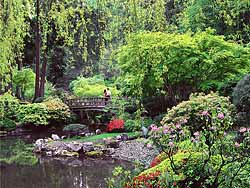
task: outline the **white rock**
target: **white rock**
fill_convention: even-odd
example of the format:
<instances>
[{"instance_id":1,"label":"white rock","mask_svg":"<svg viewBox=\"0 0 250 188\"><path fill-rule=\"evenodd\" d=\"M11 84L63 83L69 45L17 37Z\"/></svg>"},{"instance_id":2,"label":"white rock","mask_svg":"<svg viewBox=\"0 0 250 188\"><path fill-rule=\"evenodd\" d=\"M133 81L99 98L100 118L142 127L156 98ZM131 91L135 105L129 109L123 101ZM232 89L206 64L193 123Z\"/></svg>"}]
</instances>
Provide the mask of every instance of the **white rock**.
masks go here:
<instances>
[{"instance_id":1,"label":"white rock","mask_svg":"<svg viewBox=\"0 0 250 188\"><path fill-rule=\"evenodd\" d=\"M54 140L60 140L60 137L58 135L54 134L52 134L51 138Z\"/></svg>"}]
</instances>

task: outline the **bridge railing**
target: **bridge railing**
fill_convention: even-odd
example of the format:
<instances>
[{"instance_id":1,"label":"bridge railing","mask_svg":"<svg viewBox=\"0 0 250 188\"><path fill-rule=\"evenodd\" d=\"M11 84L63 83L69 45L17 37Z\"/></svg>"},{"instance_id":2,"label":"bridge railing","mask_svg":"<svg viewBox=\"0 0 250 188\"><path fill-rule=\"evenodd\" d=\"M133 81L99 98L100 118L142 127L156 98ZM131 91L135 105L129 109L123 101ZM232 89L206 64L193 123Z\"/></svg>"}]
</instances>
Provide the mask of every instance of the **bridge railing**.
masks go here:
<instances>
[{"instance_id":1,"label":"bridge railing","mask_svg":"<svg viewBox=\"0 0 250 188\"><path fill-rule=\"evenodd\" d=\"M82 98L68 99L66 102L66 104L71 108L83 108L87 107L85 108L92 107L104 107L109 104L110 104L112 100L110 98L98 97L84 97L86 98Z\"/></svg>"}]
</instances>

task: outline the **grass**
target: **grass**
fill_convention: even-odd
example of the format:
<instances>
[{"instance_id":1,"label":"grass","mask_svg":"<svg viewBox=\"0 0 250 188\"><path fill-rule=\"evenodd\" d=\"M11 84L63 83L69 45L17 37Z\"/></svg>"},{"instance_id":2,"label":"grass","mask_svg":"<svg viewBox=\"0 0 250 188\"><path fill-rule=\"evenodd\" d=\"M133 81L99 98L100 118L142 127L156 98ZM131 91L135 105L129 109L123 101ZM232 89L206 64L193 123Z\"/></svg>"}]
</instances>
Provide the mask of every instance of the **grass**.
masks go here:
<instances>
[{"instance_id":1,"label":"grass","mask_svg":"<svg viewBox=\"0 0 250 188\"><path fill-rule=\"evenodd\" d=\"M123 133L102 133L104 134L97 135L86 137L82 137L78 136L66 139L63 141L76 141L74 140L81 141L94 141L101 140L105 138L112 138L122 134ZM138 135L140 133L136 132L128 132L130 133L126 133L129 137Z\"/></svg>"}]
</instances>

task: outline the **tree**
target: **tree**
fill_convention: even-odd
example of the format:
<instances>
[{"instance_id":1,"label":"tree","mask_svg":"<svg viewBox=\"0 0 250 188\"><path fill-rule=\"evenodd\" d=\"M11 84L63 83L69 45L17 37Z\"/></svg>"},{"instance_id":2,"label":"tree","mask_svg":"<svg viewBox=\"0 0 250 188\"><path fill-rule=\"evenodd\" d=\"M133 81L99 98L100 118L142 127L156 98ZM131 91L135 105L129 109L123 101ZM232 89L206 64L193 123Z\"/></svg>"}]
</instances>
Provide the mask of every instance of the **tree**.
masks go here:
<instances>
[{"instance_id":1,"label":"tree","mask_svg":"<svg viewBox=\"0 0 250 188\"><path fill-rule=\"evenodd\" d=\"M237 74L242 69L249 71L250 57L250 49L234 43L225 41L223 37L214 35L209 31L204 32L199 32L192 36L190 33L184 34L169 34L157 32L153 33L142 33L133 35L128 39L127 44L120 48L116 56L121 70L121 76L119 80L123 93L132 96L144 97L149 96L168 94L173 100L173 101L187 99L191 92L200 91L208 91L216 88L224 80L233 74Z\"/></svg>"}]
</instances>

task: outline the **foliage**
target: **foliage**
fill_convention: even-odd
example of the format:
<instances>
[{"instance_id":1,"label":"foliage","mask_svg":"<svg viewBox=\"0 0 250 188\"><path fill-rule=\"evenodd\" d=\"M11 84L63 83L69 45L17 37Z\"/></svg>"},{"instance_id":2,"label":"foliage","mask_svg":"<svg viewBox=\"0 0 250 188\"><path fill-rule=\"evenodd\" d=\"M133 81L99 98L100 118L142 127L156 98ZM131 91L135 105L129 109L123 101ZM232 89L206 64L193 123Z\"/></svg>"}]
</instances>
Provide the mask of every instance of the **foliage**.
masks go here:
<instances>
[{"instance_id":1,"label":"foliage","mask_svg":"<svg viewBox=\"0 0 250 188\"><path fill-rule=\"evenodd\" d=\"M192 31L196 32L200 30L204 30L209 27L215 29L217 34L225 35L227 39L231 39L241 41L245 43L250 43L250 31L249 24L250 4L248 0L227 0L223 1L217 0L189 0L185 5L184 11L180 14L179 19L180 25L179 29L182 31L192 30Z\"/></svg>"},{"instance_id":2,"label":"foliage","mask_svg":"<svg viewBox=\"0 0 250 188\"><path fill-rule=\"evenodd\" d=\"M48 98L45 102L41 103L45 105L49 117L50 122L67 122L71 117L71 113L69 107L59 99L57 98Z\"/></svg>"},{"instance_id":3,"label":"foliage","mask_svg":"<svg viewBox=\"0 0 250 188\"><path fill-rule=\"evenodd\" d=\"M71 82L70 86L73 92L76 96L86 96L84 97L96 96L103 97L104 95L104 89L107 89L107 86L111 90L112 96L116 96L118 93L117 89L115 87L111 87L105 85L104 78L100 76L95 76L89 78L79 77L75 80Z\"/></svg>"},{"instance_id":4,"label":"foliage","mask_svg":"<svg viewBox=\"0 0 250 188\"><path fill-rule=\"evenodd\" d=\"M18 110L20 106L19 100L16 97L12 96L10 92L8 92L1 95L0 96L0 118L6 118L15 120L16 118L16 113Z\"/></svg>"},{"instance_id":5,"label":"foliage","mask_svg":"<svg viewBox=\"0 0 250 188\"><path fill-rule=\"evenodd\" d=\"M30 124L38 126L41 125L48 125L50 117L46 108L45 104L39 103L34 103L32 104L25 104L20 106L18 113L17 112L19 122L23 124Z\"/></svg>"},{"instance_id":6,"label":"foliage","mask_svg":"<svg viewBox=\"0 0 250 188\"><path fill-rule=\"evenodd\" d=\"M212 116L216 118L221 117L221 123L217 124L213 124L216 128L223 129L227 130L228 128L232 127L234 114L234 106L230 103L229 98L219 96L215 93L211 93L207 95L201 94L195 94L191 95L189 100L181 103L174 107L170 110L168 112L161 122L162 124L180 126L182 125L189 129L192 133L203 130L208 125L213 121ZM205 122L204 117L210 117Z\"/></svg>"},{"instance_id":7,"label":"foliage","mask_svg":"<svg viewBox=\"0 0 250 188\"><path fill-rule=\"evenodd\" d=\"M19 140L13 144L14 145L9 146L9 142L7 145L5 142L6 141L1 141L0 145L1 147L1 151L0 162L2 162L10 164L27 165L34 165L38 163L38 158L35 156L34 155L32 151L33 151L33 147L34 146L25 144L23 141Z\"/></svg>"},{"instance_id":8,"label":"foliage","mask_svg":"<svg viewBox=\"0 0 250 188\"><path fill-rule=\"evenodd\" d=\"M154 121L150 118L142 118L138 119L134 119L136 120L131 119L125 120L124 126L125 130L129 132L136 131L140 131L142 126L146 127L147 129L153 122Z\"/></svg>"},{"instance_id":9,"label":"foliage","mask_svg":"<svg viewBox=\"0 0 250 188\"><path fill-rule=\"evenodd\" d=\"M24 48L25 38L28 34L29 25L27 21L30 17L33 10L31 6L32 2L29 0L15 0L13 1L1 1L0 4L0 37L1 35L0 42L0 82L1 82L0 86L0 90L3 90L5 85L6 87L10 83L13 69L16 63L21 60L22 56L22 52Z\"/></svg>"},{"instance_id":10,"label":"foliage","mask_svg":"<svg viewBox=\"0 0 250 188\"><path fill-rule=\"evenodd\" d=\"M13 120L6 118L0 118L0 129L8 130L12 130L16 128L16 124Z\"/></svg>"},{"instance_id":11,"label":"foliage","mask_svg":"<svg viewBox=\"0 0 250 188\"><path fill-rule=\"evenodd\" d=\"M212 35L208 29L206 32L199 32L193 35L188 33L184 34L149 33L142 33L133 35L127 40L127 44L120 48L116 57L121 69L121 76L118 81L122 84L122 93L132 96L150 96L167 94L175 100L182 99L187 99L190 93L198 90L207 91L218 88L219 84L229 77L240 72L249 65L249 48L241 46L235 43L225 41L223 37Z\"/></svg>"},{"instance_id":12,"label":"foliage","mask_svg":"<svg viewBox=\"0 0 250 188\"><path fill-rule=\"evenodd\" d=\"M106 127L107 132L120 131L122 131L124 128L124 120L120 119L114 119L112 120L111 120L107 126L107 129Z\"/></svg>"},{"instance_id":13,"label":"foliage","mask_svg":"<svg viewBox=\"0 0 250 188\"><path fill-rule=\"evenodd\" d=\"M206 187L210 188L219 187L224 187L249 186L250 181L244 182L247 177L246 171L249 169L250 164L248 151L249 153L250 129L243 127L239 130L240 139L235 143L235 136L228 135L224 132L228 127L226 122L222 121L227 118L222 113L218 114L209 114L204 107L203 116L201 124L205 125L200 131L192 132L188 131L183 125L188 122L184 121L176 124L167 123L163 120L161 127L152 126L151 138L156 146L157 146L166 153L168 159L145 172L154 172L154 170L163 172L167 172L170 182L177 181L177 186L184 187ZM185 160L181 159L177 161L176 155L180 152L180 148L179 148L181 141L186 139L191 140L193 147L186 151L182 155L186 156ZM233 180L237 179L237 183Z\"/></svg>"}]
</instances>

